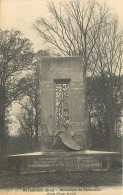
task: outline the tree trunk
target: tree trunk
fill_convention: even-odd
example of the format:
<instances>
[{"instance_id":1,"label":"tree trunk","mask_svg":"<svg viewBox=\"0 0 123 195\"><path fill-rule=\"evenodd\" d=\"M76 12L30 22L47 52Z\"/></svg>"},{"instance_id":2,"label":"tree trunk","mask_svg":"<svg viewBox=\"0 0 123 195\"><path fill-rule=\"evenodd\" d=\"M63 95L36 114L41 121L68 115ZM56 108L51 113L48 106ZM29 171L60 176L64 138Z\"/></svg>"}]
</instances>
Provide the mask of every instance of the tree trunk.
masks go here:
<instances>
[{"instance_id":1,"label":"tree trunk","mask_svg":"<svg viewBox=\"0 0 123 195\"><path fill-rule=\"evenodd\" d=\"M5 83L1 81L1 85L0 89L1 87L0 98L0 155L5 155L6 153L7 142L6 138L5 125L5 97L6 99L5 92Z\"/></svg>"},{"instance_id":2,"label":"tree trunk","mask_svg":"<svg viewBox=\"0 0 123 195\"><path fill-rule=\"evenodd\" d=\"M1 111L0 116L0 156L3 155L1 156L5 155L6 151L6 143L7 145L6 141L7 142L6 138L5 127L5 109L4 105L0 106L2 107L0 110Z\"/></svg>"}]
</instances>

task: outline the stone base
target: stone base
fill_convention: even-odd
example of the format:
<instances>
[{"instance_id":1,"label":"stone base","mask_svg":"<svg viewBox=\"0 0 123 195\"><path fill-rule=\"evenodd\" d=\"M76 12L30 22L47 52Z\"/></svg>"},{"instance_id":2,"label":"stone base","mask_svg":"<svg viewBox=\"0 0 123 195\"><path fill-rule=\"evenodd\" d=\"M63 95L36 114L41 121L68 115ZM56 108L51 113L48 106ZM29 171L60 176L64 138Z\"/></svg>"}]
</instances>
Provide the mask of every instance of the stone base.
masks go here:
<instances>
[{"instance_id":1,"label":"stone base","mask_svg":"<svg viewBox=\"0 0 123 195\"><path fill-rule=\"evenodd\" d=\"M12 155L8 157L8 167L10 171L15 170L18 172L23 173L33 173L45 171L45 172L64 171L82 171L91 170L96 171L107 170L111 167L110 166L112 160L112 156L115 156L115 158L119 155L121 154L119 153L111 152L95 151L91 151L88 150L84 151L71 151L65 152L61 151L53 152L52 151L48 152L42 152L30 153L24 154Z\"/></svg>"}]
</instances>

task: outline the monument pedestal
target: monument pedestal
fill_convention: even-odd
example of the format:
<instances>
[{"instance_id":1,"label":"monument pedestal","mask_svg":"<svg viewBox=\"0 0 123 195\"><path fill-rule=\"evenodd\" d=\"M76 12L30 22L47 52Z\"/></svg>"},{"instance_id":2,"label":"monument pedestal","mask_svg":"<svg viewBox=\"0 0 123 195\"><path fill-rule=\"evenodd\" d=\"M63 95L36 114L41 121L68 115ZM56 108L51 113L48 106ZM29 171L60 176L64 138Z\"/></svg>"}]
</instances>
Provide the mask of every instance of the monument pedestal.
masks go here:
<instances>
[{"instance_id":1,"label":"monument pedestal","mask_svg":"<svg viewBox=\"0 0 123 195\"><path fill-rule=\"evenodd\" d=\"M96 171L101 171L108 170L110 167L110 163L112 162L112 158L114 159L113 162L116 161L116 163L121 155L120 153L111 152L99 151L93 151L87 150L85 151L69 151L67 152L61 151L53 152L55 151L46 152L42 152L30 153L24 154L12 155L8 157L8 165L9 171L16 170L16 171L22 173L20 174L29 173L49 172L62 171L85 171L89 170Z\"/></svg>"}]
</instances>

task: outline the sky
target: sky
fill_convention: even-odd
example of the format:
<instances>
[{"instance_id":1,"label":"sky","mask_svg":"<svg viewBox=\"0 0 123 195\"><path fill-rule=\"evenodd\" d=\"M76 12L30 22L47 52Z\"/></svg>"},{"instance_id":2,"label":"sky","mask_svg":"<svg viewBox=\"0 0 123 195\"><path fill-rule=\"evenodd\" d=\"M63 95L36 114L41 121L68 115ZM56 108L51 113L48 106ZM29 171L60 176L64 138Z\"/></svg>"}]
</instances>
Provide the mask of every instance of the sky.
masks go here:
<instances>
[{"instance_id":1,"label":"sky","mask_svg":"<svg viewBox=\"0 0 123 195\"><path fill-rule=\"evenodd\" d=\"M34 51L36 52L41 49L46 49L47 46L46 46L37 33L33 28L33 25L36 20L37 19L41 17L49 17L49 15L47 7L49 0L0 0L0 27L4 30L8 30L12 29L19 30L23 33L24 37L29 38L30 40L33 44ZM121 26L123 27L123 0L97 0L101 2L102 2L106 1L109 6L113 8L114 12L118 15ZM13 121L12 125L10 128L10 133L11 135L15 135L17 134L18 124L15 116L13 115L12 114L11 118ZM14 104L12 108L15 115L19 112L19 106L15 104ZM56 2L54 3L61 1L59 0L53 0Z\"/></svg>"},{"instance_id":2,"label":"sky","mask_svg":"<svg viewBox=\"0 0 123 195\"><path fill-rule=\"evenodd\" d=\"M1 0L0 7L0 27L3 29L13 29L20 30L23 34L25 37L29 38L33 45L35 52L41 49L45 49L46 45L45 45L37 33L33 28L33 25L36 20L42 16L45 17L49 17L49 15L47 7L49 1L47 0ZM106 1L107 2L109 6L111 6L118 15L121 25L123 26L123 0L97 0L102 2ZM59 2L61 0L55 0L55 2Z\"/></svg>"}]
</instances>

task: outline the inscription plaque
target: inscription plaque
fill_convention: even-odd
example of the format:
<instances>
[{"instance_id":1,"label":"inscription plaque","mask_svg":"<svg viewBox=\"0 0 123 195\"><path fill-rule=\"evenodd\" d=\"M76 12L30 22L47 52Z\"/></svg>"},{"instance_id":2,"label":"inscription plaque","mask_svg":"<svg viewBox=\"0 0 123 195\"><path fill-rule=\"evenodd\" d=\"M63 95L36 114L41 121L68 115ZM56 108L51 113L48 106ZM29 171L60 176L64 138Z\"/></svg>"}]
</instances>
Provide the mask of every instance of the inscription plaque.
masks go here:
<instances>
[{"instance_id":1,"label":"inscription plaque","mask_svg":"<svg viewBox=\"0 0 123 195\"><path fill-rule=\"evenodd\" d=\"M37 157L34 159L29 159L28 162L28 171L44 171L42 170L49 171L60 171L58 170L67 171L76 171L93 170L97 170L101 169L102 165L101 164L101 156L99 155L74 155L64 156L56 155L54 156L41 156Z\"/></svg>"}]
</instances>

